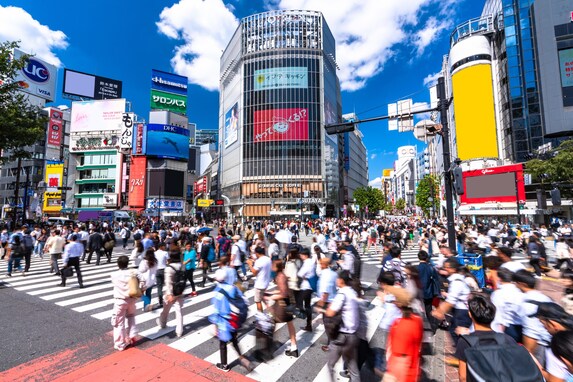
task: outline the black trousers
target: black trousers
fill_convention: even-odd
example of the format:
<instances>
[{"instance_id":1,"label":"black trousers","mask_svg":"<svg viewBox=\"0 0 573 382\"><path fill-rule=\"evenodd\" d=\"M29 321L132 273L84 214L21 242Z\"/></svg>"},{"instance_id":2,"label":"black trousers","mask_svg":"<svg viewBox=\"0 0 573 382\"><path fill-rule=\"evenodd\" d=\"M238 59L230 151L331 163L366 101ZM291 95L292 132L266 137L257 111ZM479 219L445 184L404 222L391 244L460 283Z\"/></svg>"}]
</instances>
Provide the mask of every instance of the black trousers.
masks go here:
<instances>
[{"instance_id":1,"label":"black trousers","mask_svg":"<svg viewBox=\"0 0 573 382\"><path fill-rule=\"evenodd\" d=\"M195 269L191 269L189 270L185 270L185 275L187 280L189 281L192 288L192 291L195 292L196 288L195 289L195 284L193 278L193 276Z\"/></svg>"},{"instance_id":2,"label":"black trousers","mask_svg":"<svg viewBox=\"0 0 573 382\"><path fill-rule=\"evenodd\" d=\"M104 248L99 248L95 249L90 249L88 253L87 259L87 263L90 263L94 252L96 253L96 265L99 265L103 249Z\"/></svg>"},{"instance_id":3,"label":"black trousers","mask_svg":"<svg viewBox=\"0 0 573 382\"><path fill-rule=\"evenodd\" d=\"M531 258L529 262L530 264L534 269L534 271L537 276L541 276L542 271L540 265L540 259L538 258Z\"/></svg>"},{"instance_id":4,"label":"black trousers","mask_svg":"<svg viewBox=\"0 0 573 382\"><path fill-rule=\"evenodd\" d=\"M164 269L158 269L156 273L156 282L157 290L159 305L163 305L163 288L165 280Z\"/></svg>"},{"instance_id":5,"label":"black trousers","mask_svg":"<svg viewBox=\"0 0 573 382\"><path fill-rule=\"evenodd\" d=\"M26 251L24 254L25 264L24 272L28 272L31 264L31 260L32 252L27 250Z\"/></svg>"},{"instance_id":6,"label":"black trousers","mask_svg":"<svg viewBox=\"0 0 573 382\"><path fill-rule=\"evenodd\" d=\"M78 283L82 288L83 286L83 281L81 272L80 267L80 258L78 257L68 258L67 268L72 267L74 267L77 275ZM62 269L61 274L62 284L65 285L66 283L66 278L64 273Z\"/></svg>"},{"instance_id":7,"label":"black trousers","mask_svg":"<svg viewBox=\"0 0 573 382\"><path fill-rule=\"evenodd\" d=\"M223 365L227 365L227 343L229 342L220 341L220 352L221 362ZM235 331L236 332L232 332L232 337L230 341L232 345L235 350L239 355L241 354L239 349L237 337L237 332Z\"/></svg>"},{"instance_id":8,"label":"black trousers","mask_svg":"<svg viewBox=\"0 0 573 382\"><path fill-rule=\"evenodd\" d=\"M438 323L436 319L432 316L433 304L432 305L433 299L434 298L429 298L431 299L424 299L424 306L426 314L426 316L431 326L432 332L435 333L438 327Z\"/></svg>"},{"instance_id":9,"label":"black trousers","mask_svg":"<svg viewBox=\"0 0 573 382\"><path fill-rule=\"evenodd\" d=\"M313 291L311 290L301 290L299 294L301 302L300 304L301 308L304 302L304 310L306 317L306 326L311 328L312 324L312 314L311 299Z\"/></svg>"}]
</instances>

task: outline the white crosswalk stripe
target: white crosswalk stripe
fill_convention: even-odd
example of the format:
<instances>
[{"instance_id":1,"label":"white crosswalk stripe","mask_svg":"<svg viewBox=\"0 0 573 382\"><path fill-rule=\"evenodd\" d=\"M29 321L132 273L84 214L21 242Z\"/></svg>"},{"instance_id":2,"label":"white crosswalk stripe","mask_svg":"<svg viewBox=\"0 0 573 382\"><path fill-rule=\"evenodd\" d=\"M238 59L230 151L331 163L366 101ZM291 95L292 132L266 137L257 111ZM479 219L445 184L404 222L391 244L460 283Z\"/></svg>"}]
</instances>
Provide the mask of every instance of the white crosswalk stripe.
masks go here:
<instances>
[{"instance_id":1,"label":"white crosswalk stripe","mask_svg":"<svg viewBox=\"0 0 573 382\"><path fill-rule=\"evenodd\" d=\"M17 272L13 272L11 277L1 274L0 282L16 290L52 303L63 309L70 309L81 314L88 315L98 320L107 320L111 318L114 299L109 274L118 268L115 262L98 265L81 263L82 274L86 288L80 289L75 275L67 280L67 287L59 287L60 278L49 273L50 264L48 259L33 258L29 273L24 278ZM143 302L138 301L136 305L138 312L136 319L139 335L148 339L160 341L175 349L189 353L214 364L220 362L218 340L213 337L214 331L207 318L213 311L210 301L214 294L213 290L214 284L208 281L203 287L197 287L198 296L184 299L183 310L184 334L180 339L175 336L175 315L171 312L166 327L162 329L155 324L161 310L142 312ZM289 370L306 370L304 381L323 381L328 375L327 354L320 351L320 345L326 342L321 316L314 315L313 332L298 331L296 335L298 344L299 358L287 357L283 352L291 346L286 324L277 324L275 330L275 347L272 360L262 363L254 360L254 370L250 372L238 365L238 356L229 345L228 360L234 371L244 374L256 380L273 381L285 381L289 379ZM246 293L249 303L249 317L246 327L239 332L239 344L241 351L251 358L256 345L253 317L256 313L256 306L253 299L254 291L250 288ZM369 324L368 339L376 335L382 314L382 309L375 298L375 293L371 289L368 298L372 303L367 314ZM381 267L381 252L361 254L363 265ZM405 262L417 263L418 248L414 247L403 251L402 258ZM196 283L203 281L201 272L196 272L194 279ZM152 303L157 303L157 289L154 289ZM184 293L186 295L192 291L189 285ZM297 319L295 325L302 325L304 321ZM128 252L119 250L113 256ZM363 286L368 287L371 283L364 281ZM339 361L336 373L340 370L341 366Z\"/></svg>"}]
</instances>

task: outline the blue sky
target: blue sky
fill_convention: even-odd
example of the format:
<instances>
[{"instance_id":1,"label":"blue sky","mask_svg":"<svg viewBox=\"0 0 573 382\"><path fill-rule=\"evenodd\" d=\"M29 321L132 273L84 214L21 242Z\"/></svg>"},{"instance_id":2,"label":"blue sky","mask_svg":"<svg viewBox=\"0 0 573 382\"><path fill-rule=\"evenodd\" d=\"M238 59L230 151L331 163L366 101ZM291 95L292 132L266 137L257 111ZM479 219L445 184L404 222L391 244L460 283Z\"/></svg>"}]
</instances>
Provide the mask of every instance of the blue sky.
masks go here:
<instances>
[{"instance_id":1,"label":"blue sky","mask_svg":"<svg viewBox=\"0 0 573 382\"><path fill-rule=\"evenodd\" d=\"M484 0L182 0L176 1L154 0L61 0L54 2L31 0L3 0L0 6L0 41L20 39L22 48L59 66L57 91L58 98L53 105L71 104L61 96L64 67L123 81L123 96L131 101L134 112L148 119L151 68L175 72L189 77L188 117L201 128L218 128L218 59L242 17L274 9L309 9L322 11L337 41L337 60L342 88L343 113L355 112L362 119L387 114L387 104L405 98L412 98L417 103L429 102L428 81L440 69L443 55L448 52L449 34L457 24L481 14ZM374 180L380 176L383 168L392 168L398 146L414 144L422 149L423 143L415 139L411 133L388 132L386 121L361 124L365 144L369 154L369 179Z\"/></svg>"}]
</instances>

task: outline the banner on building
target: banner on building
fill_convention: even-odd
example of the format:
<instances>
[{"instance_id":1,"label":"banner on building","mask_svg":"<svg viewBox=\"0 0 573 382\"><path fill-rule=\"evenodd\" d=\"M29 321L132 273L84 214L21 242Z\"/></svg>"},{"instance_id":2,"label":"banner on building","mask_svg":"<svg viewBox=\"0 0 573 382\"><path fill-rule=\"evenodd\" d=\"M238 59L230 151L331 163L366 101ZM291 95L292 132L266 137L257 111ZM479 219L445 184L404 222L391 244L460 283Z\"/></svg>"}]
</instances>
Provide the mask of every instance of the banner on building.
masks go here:
<instances>
[{"instance_id":1,"label":"banner on building","mask_svg":"<svg viewBox=\"0 0 573 382\"><path fill-rule=\"evenodd\" d=\"M182 95L186 97L187 95L187 89L188 79L187 77L154 69L152 69L151 88L160 91Z\"/></svg>"},{"instance_id":2,"label":"banner on building","mask_svg":"<svg viewBox=\"0 0 573 382\"><path fill-rule=\"evenodd\" d=\"M135 114L133 113L124 113L122 118L123 123L120 136L119 149L131 149L133 141L133 129Z\"/></svg>"},{"instance_id":3,"label":"banner on building","mask_svg":"<svg viewBox=\"0 0 573 382\"><path fill-rule=\"evenodd\" d=\"M177 94L169 93L152 89L151 94L150 106L152 110L166 110L182 114L186 114L187 98L188 97Z\"/></svg>"},{"instance_id":4,"label":"banner on building","mask_svg":"<svg viewBox=\"0 0 573 382\"><path fill-rule=\"evenodd\" d=\"M145 125L142 123L137 123L134 129L133 134L133 155L145 155L146 133Z\"/></svg>"},{"instance_id":5,"label":"banner on building","mask_svg":"<svg viewBox=\"0 0 573 382\"><path fill-rule=\"evenodd\" d=\"M289 109L276 109L257 111L254 112L254 130L253 139L255 143L269 141L304 141L308 140L309 133L308 122L308 113L307 109L297 108L291 108Z\"/></svg>"},{"instance_id":6,"label":"banner on building","mask_svg":"<svg viewBox=\"0 0 573 382\"><path fill-rule=\"evenodd\" d=\"M263 90L294 88L308 89L308 69L305 67L280 67L275 68L255 70L254 81L254 91Z\"/></svg>"},{"instance_id":7,"label":"banner on building","mask_svg":"<svg viewBox=\"0 0 573 382\"><path fill-rule=\"evenodd\" d=\"M60 147L62 139L63 133L63 112L59 110L54 108L50 108L49 115L49 125L47 135L47 145L56 147Z\"/></svg>"},{"instance_id":8,"label":"banner on building","mask_svg":"<svg viewBox=\"0 0 573 382\"><path fill-rule=\"evenodd\" d=\"M95 75L80 72L68 69L64 69L63 95L67 98L76 99L84 99L86 98L98 100L109 99L118 99L122 97L122 81L112 79Z\"/></svg>"},{"instance_id":9,"label":"banner on building","mask_svg":"<svg viewBox=\"0 0 573 382\"><path fill-rule=\"evenodd\" d=\"M125 112L126 104L125 99L112 99L108 100L86 101L73 102L72 105L70 132L82 132L105 131L115 130L119 132L124 124L123 120L123 116Z\"/></svg>"},{"instance_id":10,"label":"banner on building","mask_svg":"<svg viewBox=\"0 0 573 382\"><path fill-rule=\"evenodd\" d=\"M117 207L118 203L118 194L114 193L105 193L103 196L103 207Z\"/></svg>"},{"instance_id":11,"label":"banner on building","mask_svg":"<svg viewBox=\"0 0 573 382\"><path fill-rule=\"evenodd\" d=\"M55 66L35 57L30 57L22 69L16 72L16 75L14 81L18 83L21 91L25 92L52 102L55 98L55 92L57 69ZM14 49L14 58L17 59L26 54L18 49Z\"/></svg>"},{"instance_id":12,"label":"banner on building","mask_svg":"<svg viewBox=\"0 0 573 382\"><path fill-rule=\"evenodd\" d=\"M194 184L194 196L196 196L199 194L203 193L207 193L207 177L205 176L203 177L198 179Z\"/></svg>"},{"instance_id":13,"label":"banner on building","mask_svg":"<svg viewBox=\"0 0 573 382\"><path fill-rule=\"evenodd\" d=\"M235 103L227 112L225 115L224 132L224 147L226 148L232 144L237 141L238 137L239 113L238 115L239 111L238 103Z\"/></svg>"},{"instance_id":14,"label":"banner on building","mask_svg":"<svg viewBox=\"0 0 573 382\"><path fill-rule=\"evenodd\" d=\"M147 202L147 209L157 209L161 208L163 210L175 210L179 211L183 210L184 206L184 201L176 199L149 199Z\"/></svg>"},{"instance_id":15,"label":"banner on building","mask_svg":"<svg viewBox=\"0 0 573 382\"><path fill-rule=\"evenodd\" d=\"M44 193L44 212L59 212L61 209L61 199L62 193L60 189L57 189L63 186L64 163L60 162L48 162L46 166L45 176L46 190Z\"/></svg>"},{"instance_id":16,"label":"banner on building","mask_svg":"<svg viewBox=\"0 0 573 382\"><path fill-rule=\"evenodd\" d=\"M143 156L138 157L132 157L132 160L130 168L128 196L128 203L130 207L139 208L145 207L145 184L147 159Z\"/></svg>"},{"instance_id":17,"label":"banner on building","mask_svg":"<svg viewBox=\"0 0 573 382\"><path fill-rule=\"evenodd\" d=\"M146 155L151 156L174 159L185 160L189 160L189 130L177 126L158 124L147 124Z\"/></svg>"}]
</instances>

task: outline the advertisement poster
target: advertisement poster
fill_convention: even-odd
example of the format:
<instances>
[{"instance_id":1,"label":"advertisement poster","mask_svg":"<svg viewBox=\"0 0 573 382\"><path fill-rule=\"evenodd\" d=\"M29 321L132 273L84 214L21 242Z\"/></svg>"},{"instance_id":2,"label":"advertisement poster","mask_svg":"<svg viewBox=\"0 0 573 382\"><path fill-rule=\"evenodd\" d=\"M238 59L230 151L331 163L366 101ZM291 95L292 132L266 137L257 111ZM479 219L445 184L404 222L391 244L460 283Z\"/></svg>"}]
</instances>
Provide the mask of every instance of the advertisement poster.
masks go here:
<instances>
[{"instance_id":1,"label":"advertisement poster","mask_svg":"<svg viewBox=\"0 0 573 382\"><path fill-rule=\"evenodd\" d=\"M121 130L123 124L123 115L125 111L126 104L125 99L114 99L110 100L102 100L74 102L72 104L70 132L83 132L98 131Z\"/></svg>"},{"instance_id":2,"label":"advertisement poster","mask_svg":"<svg viewBox=\"0 0 573 382\"><path fill-rule=\"evenodd\" d=\"M46 189L44 196L44 212L59 212L61 209L61 191L57 188L63 186L63 175L64 165L60 162L47 162L45 174Z\"/></svg>"},{"instance_id":3,"label":"advertisement poster","mask_svg":"<svg viewBox=\"0 0 573 382\"><path fill-rule=\"evenodd\" d=\"M154 69L152 69L151 88L156 90L187 96L187 87L188 81L187 77Z\"/></svg>"},{"instance_id":4,"label":"advertisement poster","mask_svg":"<svg viewBox=\"0 0 573 382\"><path fill-rule=\"evenodd\" d=\"M145 155L146 132L145 125L142 123L137 123L133 131L133 155Z\"/></svg>"},{"instance_id":5,"label":"advertisement poster","mask_svg":"<svg viewBox=\"0 0 573 382\"><path fill-rule=\"evenodd\" d=\"M239 122L238 109L238 103L236 103L229 109L225 115L224 132L224 147L226 148L238 140L238 126Z\"/></svg>"},{"instance_id":6,"label":"advertisement poster","mask_svg":"<svg viewBox=\"0 0 573 382\"><path fill-rule=\"evenodd\" d=\"M295 88L300 88L304 89L308 88L308 71L306 67L281 67L277 68L255 70L254 81L254 91L265 90Z\"/></svg>"},{"instance_id":7,"label":"advertisement poster","mask_svg":"<svg viewBox=\"0 0 573 382\"><path fill-rule=\"evenodd\" d=\"M152 110L168 110L173 112L182 114L186 114L187 97L181 95L169 93L152 89L151 94L150 106Z\"/></svg>"},{"instance_id":8,"label":"advertisement poster","mask_svg":"<svg viewBox=\"0 0 573 382\"><path fill-rule=\"evenodd\" d=\"M177 126L158 124L147 124L146 155L164 158L187 160L189 159L189 130Z\"/></svg>"},{"instance_id":9,"label":"advertisement poster","mask_svg":"<svg viewBox=\"0 0 573 382\"><path fill-rule=\"evenodd\" d=\"M146 157L133 157L131 162L129 179L128 198L129 207L142 208L145 206L145 195L146 161Z\"/></svg>"},{"instance_id":10,"label":"advertisement poster","mask_svg":"<svg viewBox=\"0 0 573 382\"><path fill-rule=\"evenodd\" d=\"M47 144L51 146L57 147L61 147L61 139L63 135L63 112L57 109L50 108L49 115L49 126L47 134Z\"/></svg>"},{"instance_id":11,"label":"advertisement poster","mask_svg":"<svg viewBox=\"0 0 573 382\"><path fill-rule=\"evenodd\" d=\"M133 133L134 117L135 117L134 113L124 113L123 118L123 123L120 136L119 143L119 149L132 149Z\"/></svg>"},{"instance_id":12,"label":"advertisement poster","mask_svg":"<svg viewBox=\"0 0 573 382\"><path fill-rule=\"evenodd\" d=\"M289 109L276 109L259 111L255 111L254 116L254 130L253 139L255 143L271 141L307 141L309 136L308 117L308 109L294 108Z\"/></svg>"},{"instance_id":13,"label":"advertisement poster","mask_svg":"<svg viewBox=\"0 0 573 382\"><path fill-rule=\"evenodd\" d=\"M559 62L561 77L562 87L568 87L573 86L573 48L569 49L561 50L557 53L559 53Z\"/></svg>"},{"instance_id":14,"label":"advertisement poster","mask_svg":"<svg viewBox=\"0 0 573 382\"><path fill-rule=\"evenodd\" d=\"M22 91L47 100L52 102L55 98L55 92L57 69L56 67L46 62L35 57L31 57L23 68L17 72L14 81L18 83ZM18 49L14 49L14 58L17 59L26 54Z\"/></svg>"},{"instance_id":15,"label":"advertisement poster","mask_svg":"<svg viewBox=\"0 0 573 382\"><path fill-rule=\"evenodd\" d=\"M82 98L88 98L97 100L110 99L118 99L122 97L122 81L112 79L91 74L76 71L68 69L64 69L64 74L63 93L64 97L73 99Z\"/></svg>"}]
</instances>

